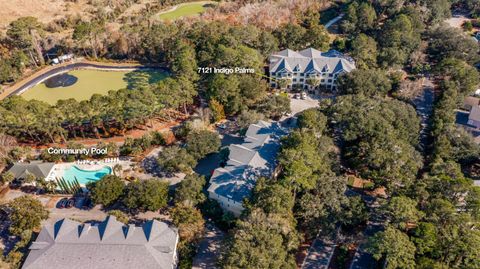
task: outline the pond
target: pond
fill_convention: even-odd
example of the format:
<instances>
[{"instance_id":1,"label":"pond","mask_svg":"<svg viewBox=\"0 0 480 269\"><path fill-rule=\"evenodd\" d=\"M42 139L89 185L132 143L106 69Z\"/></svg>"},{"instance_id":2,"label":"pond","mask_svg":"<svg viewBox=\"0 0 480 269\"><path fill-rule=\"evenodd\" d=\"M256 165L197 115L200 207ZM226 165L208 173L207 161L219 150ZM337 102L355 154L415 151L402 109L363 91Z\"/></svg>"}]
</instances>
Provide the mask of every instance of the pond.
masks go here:
<instances>
[{"instance_id":1,"label":"pond","mask_svg":"<svg viewBox=\"0 0 480 269\"><path fill-rule=\"evenodd\" d=\"M27 90L21 96L28 100L33 99L46 102L53 105L59 100L73 98L78 101L87 100L94 94L100 94L104 95L113 90L118 90L124 88L132 88L141 81L146 81L151 84L159 81L169 76L166 72L159 70L115 71L108 71L88 69L71 70L67 73L57 75Z\"/></svg>"}]
</instances>

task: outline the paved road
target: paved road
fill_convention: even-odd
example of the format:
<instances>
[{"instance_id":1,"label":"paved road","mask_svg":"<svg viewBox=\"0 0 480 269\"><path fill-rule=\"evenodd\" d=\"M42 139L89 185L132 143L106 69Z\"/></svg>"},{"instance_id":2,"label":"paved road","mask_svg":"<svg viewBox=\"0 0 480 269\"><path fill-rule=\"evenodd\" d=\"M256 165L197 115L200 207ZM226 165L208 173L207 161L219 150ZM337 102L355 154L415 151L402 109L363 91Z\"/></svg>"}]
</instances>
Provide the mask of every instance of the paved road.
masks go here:
<instances>
[{"instance_id":1,"label":"paved road","mask_svg":"<svg viewBox=\"0 0 480 269\"><path fill-rule=\"evenodd\" d=\"M321 239L317 238L312 244L310 248L307 256L302 264L301 269L327 269L329 265L335 249L336 244L331 241Z\"/></svg>"},{"instance_id":2,"label":"paved road","mask_svg":"<svg viewBox=\"0 0 480 269\"><path fill-rule=\"evenodd\" d=\"M413 100L417 113L420 117L422 126L420 134L420 146L423 151L425 151L428 144L429 133L431 117L433 112L435 95L434 94L434 85L430 79L424 79L423 86L422 84L423 89L422 93L417 97Z\"/></svg>"},{"instance_id":3,"label":"paved road","mask_svg":"<svg viewBox=\"0 0 480 269\"><path fill-rule=\"evenodd\" d=\"M192 269L213 269L217 268L217 260L219 256L222 242L225 236L225 234L220 230L212 224L207 224L205 236L199 244L197 254L194 258L193 262Z\"/></svg>"},{"instance_id":4,"label":"paved road","mask_svg":"<svg viewBox=\"0 0 480 269\"><path fill-rule=\"evenodd\" d=\"M367 227L364 232L364 241L358 248L355 254L349 269L359 269L376 268L377 262L373 257L373 256L365 251L366 245L368 238L372 236L383 229L383 221L375 212L379 205L375 199L370 199L372 198L364 199L369 196L362 196L363 200L366 202L367 206L372 213L371 218L367 223Z\"/></svg>"}]
</instances>

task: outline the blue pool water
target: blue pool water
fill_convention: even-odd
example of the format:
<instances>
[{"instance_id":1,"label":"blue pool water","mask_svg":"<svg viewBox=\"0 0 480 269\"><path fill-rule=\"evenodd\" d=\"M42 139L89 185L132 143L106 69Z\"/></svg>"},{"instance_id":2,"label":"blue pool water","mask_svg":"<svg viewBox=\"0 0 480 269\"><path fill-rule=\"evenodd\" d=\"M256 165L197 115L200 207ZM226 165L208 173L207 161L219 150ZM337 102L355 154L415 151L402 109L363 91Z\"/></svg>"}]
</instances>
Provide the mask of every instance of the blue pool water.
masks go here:
<instances>
[{"instance_id":1,"label":"blue pool water","mask_svg":"<svg viewBox=\"0 0 480 269\"><path fill-rule=\"evenodd\" d=\"M99 170L83 170L79 168L76 166L69 167L71 168L65 170L64 174L64 178L65 180L70 182L74 182L75 178L76 178L81 185L85 185L90 182L94 182L99 180L106 175L113 173L111 168L106 166Z\"/></svg>"}]
</instances>

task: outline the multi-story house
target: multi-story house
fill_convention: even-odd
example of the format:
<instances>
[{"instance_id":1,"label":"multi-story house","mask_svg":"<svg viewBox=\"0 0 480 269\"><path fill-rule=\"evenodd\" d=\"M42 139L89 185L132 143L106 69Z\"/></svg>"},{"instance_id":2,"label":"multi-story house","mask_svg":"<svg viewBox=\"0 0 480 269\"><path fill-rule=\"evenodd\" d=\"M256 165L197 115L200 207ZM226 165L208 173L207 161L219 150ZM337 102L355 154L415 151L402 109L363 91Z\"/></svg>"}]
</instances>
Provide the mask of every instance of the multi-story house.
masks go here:
<instances>
[{"instance_id":1,"label":"multi-story house","mask_svg":"<svg viewBox=\"0 0 480 269\"><path fill-rule=\"evenodd\" d=\"M261 121L257 123L250 125L245 136L244 143L240 144L234 144L229 146L229 159L224 167L216 168L210 180L210 185L208 189L208 194L210 198L216 200L223 209L239 216L244 208L243 203L244 199L249 198L252 190L255 186L258 177L270 177L275 175L276 167L276 156L280 146L279 141L281 136L286 134L285 130L276 122L269 122Z\"/></svg>"},{"instance_id":2,"label":"multi-story house","mask_svg":"<svg viewBox=\"0 0 480 269\"><path fill-rule=\"evenodd\" d=\"M323 89L331 91L336 91L336 81L339 75L352 71L355 67L354 60L333 49L327 52L322 52L312 48L308 48L299 52L288 49L272 54L269 59L269 69L271 88L301 89L306 90L312 94L317 94L319 90Z\"/></svg>"}]
</instances>

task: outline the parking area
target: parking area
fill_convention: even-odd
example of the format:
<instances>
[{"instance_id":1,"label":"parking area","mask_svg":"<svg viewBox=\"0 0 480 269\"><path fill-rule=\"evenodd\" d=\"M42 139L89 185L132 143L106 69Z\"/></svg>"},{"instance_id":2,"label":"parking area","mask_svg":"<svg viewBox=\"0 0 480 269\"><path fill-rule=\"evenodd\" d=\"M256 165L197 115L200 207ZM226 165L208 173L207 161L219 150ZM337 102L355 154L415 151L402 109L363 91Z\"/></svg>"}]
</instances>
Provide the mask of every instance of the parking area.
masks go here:
<instances>
[{"instance_id":1,"label":"parking area","mask_svg":"<svg viewBox=\"0 0 480 269\"><path fill-rule=\"evenodd\" d=\"M298 113L310 108L317 107L319 106L319 98L313 98L310 96L305 96L304 99L300 98L296 98L292 95L291 101L291 105L292 115L296 115Z\"/></svg>"}]
</instances>

